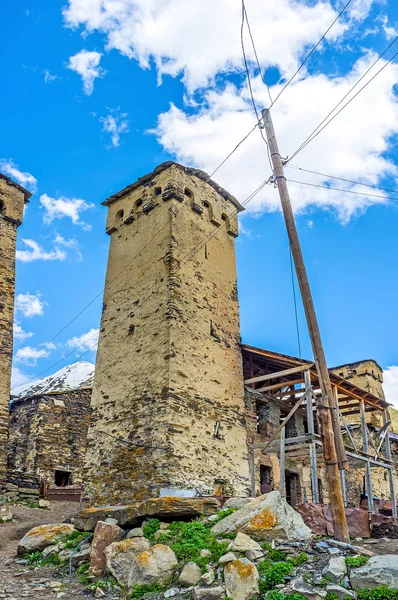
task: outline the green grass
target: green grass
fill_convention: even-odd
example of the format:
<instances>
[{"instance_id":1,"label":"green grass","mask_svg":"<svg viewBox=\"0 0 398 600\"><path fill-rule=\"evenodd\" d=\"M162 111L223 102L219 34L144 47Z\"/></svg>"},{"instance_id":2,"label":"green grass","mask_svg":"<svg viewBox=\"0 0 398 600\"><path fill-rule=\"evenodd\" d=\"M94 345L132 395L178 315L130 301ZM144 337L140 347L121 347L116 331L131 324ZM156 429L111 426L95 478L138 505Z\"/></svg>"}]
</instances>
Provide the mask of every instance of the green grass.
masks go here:
<instances>
[{"instance_id":1,"label":"green grass","mask_svg":"<svg viewBox=\"0 0 398 600\"><path fill-rule=\"evenodd\" d=\"M286 560L289 562L295 567L299 566L303 564L309 560L309 555L302 551L299 555L290 557Z\"/></svg>"},{"instance_id":2,"label":"green grass","mask_svg":"<svg viewBox=\"0 0 398 600\"><path fill-rule=\"evenodd\" d=\"M398 600L398 588L389 588L383 585L383 586L375 588L369 589L359 589L355 590L357 594L358 600Z\"/></svg>"},{"instance_id":3,"label":"green grass","mask_svg":"<svg viewBox=\"0 0 398 600\"><path fill-rule=\"evenodd\" d=\"M150 593L154 593L159 594L166 588L158 584L146 584L142 585L137 585L133 586L131 591L128 597L129 600L138 600L142 598L145 594Z\"/></svg>"},{"instance_id":4,"label":"green grass","mask_svg":"<svg viewBox=\"0 0 398 600\"><path fill-rule=\"evenodd\" d=\"M222 510L217 513L217 518L210 521L209 522L212 528L216 523L217 523L233 513L239 509L232 508L229 508Z\"/></svg>"},{"instance_id":5,"label":"green grass","mask_svg":"<svg viewBox=\"0 0 398 600\"><path fill-rule=\"evenodd\" d=\"M24 558L27 562L28 566L34 568L38 568L46 565L57 566L61 564L61 562L58 553L53 554L43 558L43 553L39 551L35 552L26 554L25 553Z\"/></svg>"},{"instance_id":6,"label":"green grass","mask_svg":"<svg viewBox=\"0 0 398 600\"><path fill-rule=\"evenodd\" d=\"M90 534L87 532L82 532L75 530L70 533L63 536L58 539L57 542L61 542L64 549L68 549L73 550L84 540L89 537Z\"/></svg>"},{"instance_id":7,"label":"green grass","mask_svg":"<svg viewBox=\"0 0 398 600\"><path fill-rule=\"evenodd\" d=\"M293 565L289 562L278 562L272 563L269 567L268 564L264 565L266 561L262 561L259 566L259 571L262 576L260 581L259 588L261 592L266 592L273 589L276 585L284 583L285 577L291 574L294 569Z\"/></svg>"},{"instance_id":8,"label":"green grass","mask_svg":"<svg viewBox=\"0 0 398 600\"><path fill-rule=\"evenodd\" d=\"M143 530L144 537L148 539L149 541L154 542L155 540L154 534L160 529L160 520L156 519L150 519L146 525L144 525Z\"/></svg>"}]
</instances>

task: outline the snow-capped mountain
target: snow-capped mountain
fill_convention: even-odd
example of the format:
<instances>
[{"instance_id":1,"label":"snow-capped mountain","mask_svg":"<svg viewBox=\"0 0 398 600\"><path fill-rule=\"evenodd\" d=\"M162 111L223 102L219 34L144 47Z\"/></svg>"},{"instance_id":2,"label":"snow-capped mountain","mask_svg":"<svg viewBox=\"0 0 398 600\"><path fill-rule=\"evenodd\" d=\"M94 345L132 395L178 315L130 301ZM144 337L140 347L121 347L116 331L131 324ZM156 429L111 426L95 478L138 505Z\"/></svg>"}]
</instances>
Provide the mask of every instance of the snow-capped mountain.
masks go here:
<instances>
[{"instance_id":1,"label":"snow-capped mountain","mask_svg":"<svg viewBox=\"0 0 398 600\"><path fill-rule=\"evenodd\" d=\"M50 392L69 390L82 387L88 387L92 385L95 365L89 362L82 361L64 367L55 373L51 375L38 380L17 386L11 390L11 398L17 398Z\"/></svg>"}]
</instances>

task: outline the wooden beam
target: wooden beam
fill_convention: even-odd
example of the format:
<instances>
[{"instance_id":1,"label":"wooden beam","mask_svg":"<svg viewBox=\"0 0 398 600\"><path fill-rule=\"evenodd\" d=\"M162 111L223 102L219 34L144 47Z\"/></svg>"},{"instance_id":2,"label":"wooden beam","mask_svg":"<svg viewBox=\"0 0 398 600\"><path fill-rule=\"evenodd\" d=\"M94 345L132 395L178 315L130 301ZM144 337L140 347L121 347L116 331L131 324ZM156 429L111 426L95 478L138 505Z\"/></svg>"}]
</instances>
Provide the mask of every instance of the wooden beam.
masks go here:
<instances>
[{"instance_id":1,"label":"wooden beam","mask_svg":"<svg viewBox=\"0 0 398 600\"><path fill-rule=\"evenodd\" d=\"M304 379L302 376L302 378L290 381L280 382L278 384L274 384L269 386L260 387L255 390L259 392L264 392L289 386L304 382L303 381Z\"/></svg>"},{"instance_id":2,"label":"wooden beam","mask_svg":"<svg viewBox=\"0 0 398 600\"><path fill-rule=\"evenodd\" d=\"M374 512L373 499L373 495L371 475L371 469L370 465L369 460L367 460L365 474L365 480L366 490L368 502L368 511L370 515ZM361 400L360 405L361 431L362 432L363 448L365 453L369 454L369 449L367 433L366 418L365 413L364 400Z\"/></svg>"},{"instance_id":3,"label":"wooden beam","mask_svg":"<svg viewBox=\"0 0 398 600\"><path fill-rule=\"evenodd\" d=\"M397 505L395 492L394 481L394 468L389 468L389 475L390 497L392 505L392 516L397 518ZM388 434L388 429L387 427L386 445L385 443L386 451L386 456L388 460L392 461L390 441ZM389 414L387 409L383 411L383 417L384 425L388 424L389 418Z\"/></svg>"},{"instance_id":4,"label":"wooden beam","mask_svg":"<svg viewBox=\"0 0 398 600\"><path fill-rule=\"evenodd\" d=\"M312 499L312 503L319 504L319 494L317 470L317 466L316 447L313 439L309 448L311 479ZM311 436L315 435L314 420L314 416L313 411L311 394L308 394L311 388L311 382L308 370L305 374L305 386L307 394L307 415L308 431Z\"/></svg>"},{"instance_id":5,"label":"wooden beam","mask_svg":"<svg viewBox=\"0 0 398 600\"><path fill-rule=\"evenodd\" d=\"M252 377L244 381L245 384L249 384L254 383L275 379L299 372L303 372L312 366L313 366L313 362L309 365L300 365L299 367L295 367L287 369L273 373L269 373L269 374L256 377Z\"/></svg>"},{"instance_id":6,"label":"wooden beam","mask_svg":"<svg viewBox=\"0 0 398 600\"><path fill-rule=\"evenodd\" d=\"M280 442L280 458L279 456L280 464L280 494L284 499L285 495L285 442L286 430L284 426L281 431Z\"/></svg>"}]
</instances>

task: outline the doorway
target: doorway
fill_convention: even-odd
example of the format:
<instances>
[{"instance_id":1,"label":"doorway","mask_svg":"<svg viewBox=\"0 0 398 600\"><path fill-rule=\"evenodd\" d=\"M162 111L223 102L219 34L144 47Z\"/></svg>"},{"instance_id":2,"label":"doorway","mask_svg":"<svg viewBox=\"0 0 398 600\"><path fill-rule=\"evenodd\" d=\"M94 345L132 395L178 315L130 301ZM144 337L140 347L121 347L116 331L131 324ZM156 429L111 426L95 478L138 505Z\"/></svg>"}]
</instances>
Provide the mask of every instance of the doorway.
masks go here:
<instances>
[{"instance_id":1,"label":"doorway","mask_svg":"<svg viewBox=\"0 0 398 600\"><path fill-rule=\"evenodd\" d=\"M71 472L59 469L54 470L54 484L59 487L65 487L71 485L72 485L72 474Z\"/></svg>"},{"instance_id":2,"label":"doorway","mask_svg":"<svg viewBox=\"0 0 398 600\"><path fill-rule=\"evenodd\" d=\"M291 506L295 506L301 502L301 490L299 476L298 474L290 471L286 471L285 476L285 482L286 500Z\"/></svg>"},{"instance_id":3,"label":"doorway","mask_svg":"<svg viewBox=\"0 0 398 600\"><path fill-rule=\"evenodd\" d=\"M260 465L260 488L261 494L265 494L271 492L273 489L273 480L272 467L264 465Z\"/></svg>"}]
</instances>

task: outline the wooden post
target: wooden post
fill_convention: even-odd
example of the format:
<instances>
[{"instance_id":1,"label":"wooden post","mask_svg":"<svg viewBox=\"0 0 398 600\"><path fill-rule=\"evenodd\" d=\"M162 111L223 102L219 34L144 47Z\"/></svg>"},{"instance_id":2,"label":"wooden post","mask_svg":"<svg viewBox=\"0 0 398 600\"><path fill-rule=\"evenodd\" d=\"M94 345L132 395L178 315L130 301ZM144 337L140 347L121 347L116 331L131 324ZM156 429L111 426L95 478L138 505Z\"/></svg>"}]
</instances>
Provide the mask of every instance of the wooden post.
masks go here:
<instances>
[{"instance_id":1,"label":"wooden post","mask_svg":"<svg viewBox=\"0 0 398 600\"><path fill-rule=\"evenodd\" d=\"M318 483L317 466L316 447L314 439L312 439L309 446L310 456L311 487L312 491L312 501L315 505L319 503L319 494ZM305 389L307 393L307 413L308 433L313 436L315 434L314 421L312 402L312 394L308 393L311 388L311 380L310 371L306 370L304 374L305 380Z\"/></svg>"},{"instance_id":2,"label":"wooden post","mask_svg":"<svg viewBox=\"0 0 398 600\"><path fill-rule=\"evenodd\" d=\"M340 470L341 485L342 489L344 506L346 507L347 506L346 489L346 485L345 472L343 469L341 472Z\"/></svg>"},{"instance_id":3,"label":"wooden post","mask_svg":"<svg viewBox=\"0 0 398 600\"><path fill-rule=\"evenodd\" d=\"M368 511L371 515L374 511L373 498L373 494L371 476L371 468L369 459L366 464L365 477L365 481L366 491L368 499ZM364 402L364 399L359 401L360 410L360 414L361 428L363 444L363 451L367 454L369 454L369 447L367 434L366 417Z\"/></svg>"},{"instance_id":4,"label":"wooden post","mask_svg":"<svg viewBox=\"0 0 398 600\"><path fill-rule=\"evenodd\" d=\"M390 467L389 472L390 498L392 505L392 516L397 518L397 505L395 492L394 479L394 467ZM388 431L385 439L386 457L390 461L392 457L391 453L391 449ZM387 408L383 412L383 421L385 426L390 420Z\"/></svg>"},{"instance_id":5,"label":"wooden post","mask_svg":"<svg viewBox=\"0 0 398 600\"><path fill-rule=\"evenodd\" d=\"M251 494L253 498L256 497L255 473L255 471L254 448L253 450L251 447L250 452L250 468L251 488Z\"/></svg>"},{"instance_id":6,"label":"wooden post","mask_svg":"<svg viewBox=\"0 0 398 600\"><path fill-rule=\"evenodd\" d=\"M331 512L335 538L340 541L349 542L349 536L344 507L339 472L339 468L346 468L347 460L340 429L335 427L337 419L331 417L331 412L336 412L333 399L333 394L326 361L304 261L302 254L281 159L269 109L264 109L262 113L264 126L268 142L270 154L273 166L275 180L277 185L298 280L307 322L321 390L322 398L317 407L319 418L320 430L327 476Z\"/></svg>"},{"instance_id":7,"label":"wooden post","mask_svg":"<svg viewBox=\"0 0 398 600\"><path fill-rule=\"evenodd\" d=\"M285 497L285 442L286 430L284 426L281 431L280 442L280 493L282 497Z\"/></svg>"}]
</instances>

